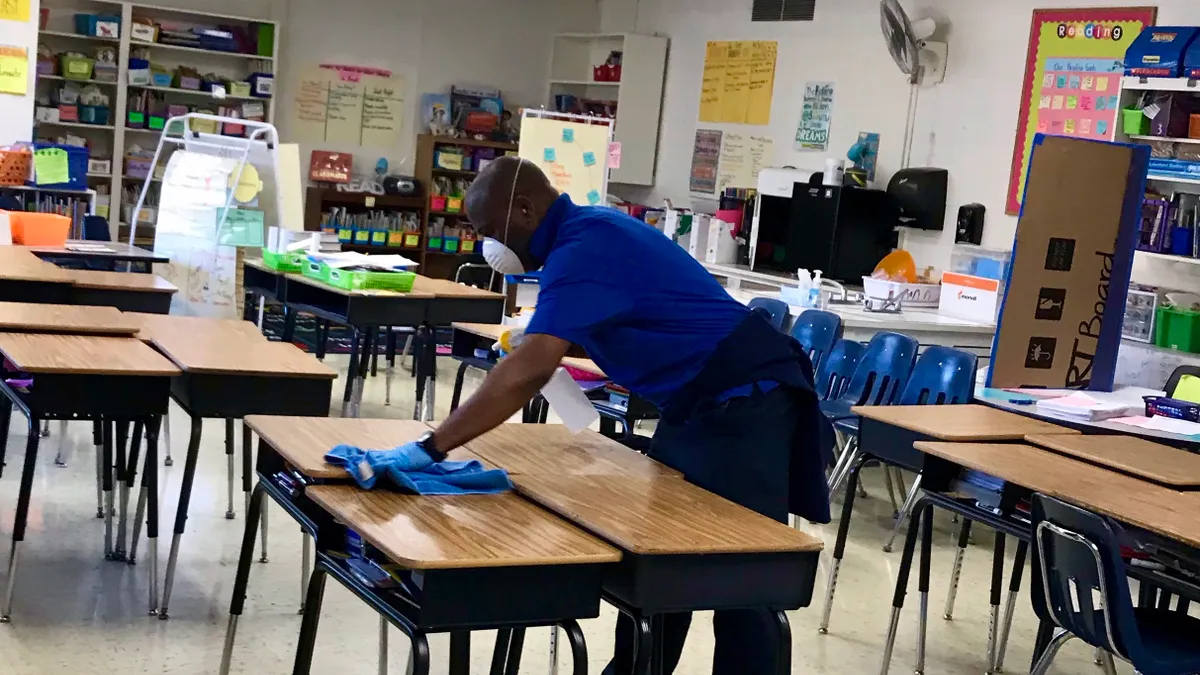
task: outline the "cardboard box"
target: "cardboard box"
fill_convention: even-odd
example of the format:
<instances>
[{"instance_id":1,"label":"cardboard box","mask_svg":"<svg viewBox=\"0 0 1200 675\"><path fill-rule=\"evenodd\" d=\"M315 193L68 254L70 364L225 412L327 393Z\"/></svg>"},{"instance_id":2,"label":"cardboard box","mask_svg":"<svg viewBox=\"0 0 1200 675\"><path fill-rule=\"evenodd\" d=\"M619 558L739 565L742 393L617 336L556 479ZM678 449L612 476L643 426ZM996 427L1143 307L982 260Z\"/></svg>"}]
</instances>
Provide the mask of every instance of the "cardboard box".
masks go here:
<instances>
[{"instance_id":1,"label":"cardboard box","mask_svg":"<svg viewBox=\"0 0 1200 675\"><path fill-rule=\"evenodd\" d=\"M952 272L944 272L942 276L938 309L940 315L983 323L995 322L1000 299L999 294L1001 284L999 280Z\"/></svg>"},{"instance_id":2,"label":"cardboard box","mask_svg":"<svg viewBox=\"0 0 1200 675\"><path fill-rule=\"evenodd\" d=\"M993 344L989 387L1039 386L1109 391L1112 387L1150 151L1142 146L1038 135L1035 139L1021 215L1018 224L1010 275Z\"/></svg>"}]
</instances>

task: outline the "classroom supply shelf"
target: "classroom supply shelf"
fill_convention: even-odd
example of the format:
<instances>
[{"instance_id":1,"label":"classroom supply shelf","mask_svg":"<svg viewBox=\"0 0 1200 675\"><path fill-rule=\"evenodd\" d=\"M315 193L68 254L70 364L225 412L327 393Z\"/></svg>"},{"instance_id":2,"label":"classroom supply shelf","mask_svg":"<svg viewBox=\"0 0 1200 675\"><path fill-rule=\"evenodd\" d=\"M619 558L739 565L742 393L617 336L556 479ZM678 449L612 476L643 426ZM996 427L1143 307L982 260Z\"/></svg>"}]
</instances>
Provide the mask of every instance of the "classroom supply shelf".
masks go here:
<instances>
[{"instance_id":1,"label":"classroom supply shelf","mask_svg":"<svg viewBox=\"0 0 1200 675\"><path fill-rule=\"evenodd\" d=\"M39 34L39 46L44 45L54 52L73 51L92 56L97 48L108 47L116 49L116 81L65 78L61 74L39 73L36 77L37 93L46 94L70 82L83 86L96 85L110 97L109 124L88 124L77 122L34 122L34 138L58 139L69 134L86 138L93 157L112 159L112 173L88 175L91 186L108 199L109 220L113 236L127 238L128 227L122 222L123 207L136 200L143 179L126 176L124 159L135 145L152 151L163 131L150 128L149 110L139 110L142 100L164 107L183 106L216 114L260 102L267 123L275 121L275 101L269 96L226 95L222 98L214 97L211 92L150 81L131 82L130 59L148 55L150 63L170 70L183 66L241 83L256 74L272 76L278 71L280 22L270 20L120 1L94 0L85 4L86 9L56 5L44 6L50 11ZM262 54L208 48L205 43L189 46L133 38L135 19L186 25L232 26L257 39ZM76 13L104 14L120 20L119 38L79 33L87 27L77 24ZM150 244L154 234L139 223L138 242ZM130 120L130 113L143 112L144 120ZM155 30L155 39L162 39L161 31ZM247 48L239 41L236 48Z\"/></svg>"}]
</instances>

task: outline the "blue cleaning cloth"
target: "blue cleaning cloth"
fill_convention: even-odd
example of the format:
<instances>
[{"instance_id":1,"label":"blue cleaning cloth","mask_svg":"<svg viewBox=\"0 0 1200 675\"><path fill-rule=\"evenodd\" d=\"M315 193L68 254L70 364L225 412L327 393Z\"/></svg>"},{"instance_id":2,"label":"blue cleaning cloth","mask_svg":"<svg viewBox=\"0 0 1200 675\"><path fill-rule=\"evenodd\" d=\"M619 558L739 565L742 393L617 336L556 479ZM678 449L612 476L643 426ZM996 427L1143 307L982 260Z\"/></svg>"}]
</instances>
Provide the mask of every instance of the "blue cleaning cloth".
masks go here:
<instances>
[{"instance_id":1,"label":"blue cleaning cloth","mask_svg":"<svg viewBox=\"0 0 1200 675\"><path fill-rule=\"evenodd\" d=\"M506 472L501 469L488 470L477 460L434 463L427 453L414 441L389 450L366 450L350 445L338 445L325 455L325 461L346 470L363 489L373 489L381 479L402 490L421 495L495 494L511 490L512 485Z\"/></svg>"}]
</instances>

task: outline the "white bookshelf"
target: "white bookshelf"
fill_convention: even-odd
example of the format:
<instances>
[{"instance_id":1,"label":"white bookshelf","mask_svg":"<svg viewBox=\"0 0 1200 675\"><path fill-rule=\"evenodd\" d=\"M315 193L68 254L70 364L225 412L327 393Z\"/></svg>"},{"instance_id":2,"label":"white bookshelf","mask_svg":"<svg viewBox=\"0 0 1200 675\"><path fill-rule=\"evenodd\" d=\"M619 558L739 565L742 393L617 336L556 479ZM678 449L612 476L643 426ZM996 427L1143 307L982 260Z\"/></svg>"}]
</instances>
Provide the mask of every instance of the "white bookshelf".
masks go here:
<instances>
[{"instance_id":1,"label":"white bookshelf","mask_svg":"<svg viewBox=\"0 0 1200 675\"><path fill-rule=\"evenodd\" d=\"M621 33L592 34L578 33L555 34L553 40L546 107L552 109L555 95L570 94L580 98L616 101L617 107L614 140L622 144L621 167L611 171L609 182L648 186L654 183L668 40L663 37ZM623 51L621 82L594 81L593 66L603 63L612 51Z\"/></svg>"},{"instance_id":2,"label":"white bookshelf","mask_svg":"<svg viewBox=\"0 0 1200 675\"><path fill-rule=\"evenodd\" d=\"M59 75L37 77L37 94L45 95L67 82L99 86L110 95L110 124L100 125L77 123L34 123L34 139L53 138L69 133L88 139L92 157L109 155L112 160L111 174L88 173L89 188L107 188L109 193L109 221L114 239L118 239L125 224L123 212L123 188L139 188L144 179L130 178L123 173L126 150L134 145L151 149L157 146L161 131L126 126L131 97L144 91L173 103L217 111L217 107L255 101L264 103L267 122L275 122L274 98L227 96L220 97L208 92L171 87L129 84L129 60L136 53L145 51L152 63L173 71L177 66L191 66L203 74L213 73L232 80L246 80L252 72L277 74L281 31L279 22L265 19L187 10L130 2L108 2L104 0L43 0L41 6L50 10L46 28L39 30L39 44L45 44L56 53L70 49L93 56L97 47L108 45L117 48L118 82L67 79ZM254 23L274 26L273 49L271 55L243 54L195 47L146 42L132 39L131 28L134 18L201 24L233 25L249 30ZM101 13L121 16L120 37L116 39L79 35L74 32L75 13ZM139 238L146 244L153 236L153 230L139 223Z\"/></svg>"}]
</instances>

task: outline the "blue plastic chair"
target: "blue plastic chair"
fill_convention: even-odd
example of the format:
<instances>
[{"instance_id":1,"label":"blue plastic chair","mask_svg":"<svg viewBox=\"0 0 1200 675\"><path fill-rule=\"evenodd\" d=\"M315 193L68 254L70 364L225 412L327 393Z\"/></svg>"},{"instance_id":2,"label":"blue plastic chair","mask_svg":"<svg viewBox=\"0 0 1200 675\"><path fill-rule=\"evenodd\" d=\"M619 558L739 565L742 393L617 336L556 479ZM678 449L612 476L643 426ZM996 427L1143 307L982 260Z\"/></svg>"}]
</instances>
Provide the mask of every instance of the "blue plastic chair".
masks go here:
<instances>
[{"instance_id":1,"label":"blue plastic chair","mask_svg":"<svg viewBox=\"0 0 1200 675\"><path fill-rule=\"evenodd\" d=\"M84 217L82 225L82 239L90 241L102 241L106 242L111 241L111 234L108 221L104 217L100 216L89 215Z\"/></svg>"},{"instance_id":2,"label":"blue plastic chair","mask_svg":"<svg viewBox=\"0 0 1200 675\"><path fill-rule=\"evenodd\" d=\"M849 409L857 405L890 405L896 403L908 382L918 350L918 342L909 336L892 332L879 332L871 339L857 366L846 390L840 397L822 402L821 407L826 416L833 421L856 417Z\"/></svg>"},{"instance_id":3,"label":"blue plastic chair","mask_svg":"<svg viewBox=\"0 0 1200 675\"><path fill-rule=\"evenodd\" d=\"M1200 672L1200 620L1181 612L1155 608L1135 608L1131 600L1125 565L1121 557L1117 535L1108 519L1045 495L1034 495L1032 502L1033 543L1032 550L1032 603L1038 619L1063 629L1054 635L1031 671L1031 675L1044 675L1061 646L1073 637L1127 660L1143 675L1183 675ZM1099 607L1093 601L1097 594L1101 602Z\"/></svg>"},{"instance_id":4,"label":"blue plastic chair","mask_svg":"<svg viewBox=\"0 0 1200 675\"><path fill-rule=\"evenodd\" d=\"M783 330L786 324L789 313L788 304L778 298L761 297L757 297L750 300L747 306L750 310L763 312L770 322L779 330Z\"/></svg>"},{"instance_id":5,"label":"blue plastic chair","mask_svg":"<svg viewBox=\"0 0 1200 675\"><path fill-rule=\"evenodd\" d=\"M927 348L918 358L898 403L902 405L947 404L963 404L972 401L977 362L975 355L948 347L935 345Z\"/></svg>"},{"instance_id":6,"label":"blue plastic chair","mask_svg":"<svg viewBox=\"0 0 1200 675\"><path fill-rule=\"evenodd\" d=\"M866 349L861 343L849 340L841 339L836 342L827 355L816 369L816 391L821 401L838 399L844 394L854 373L858 363Z\"/></svg>"},{"instance_id":7,"label":"blue plastic chair","mask_svg":"<svg viewBox=\"0 0 1200 675\"><path fill-rule=\"evenodd\" d=\"M815 373L819 371L822 362L842 336L843 328L841 319L837 314L820 310L811 309L803 312L796 319L791 330L791 336L798 341L808 354Z\"/></svg>"}]
</instances>

